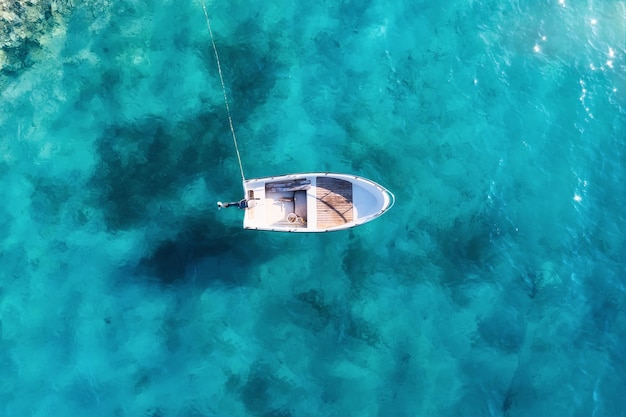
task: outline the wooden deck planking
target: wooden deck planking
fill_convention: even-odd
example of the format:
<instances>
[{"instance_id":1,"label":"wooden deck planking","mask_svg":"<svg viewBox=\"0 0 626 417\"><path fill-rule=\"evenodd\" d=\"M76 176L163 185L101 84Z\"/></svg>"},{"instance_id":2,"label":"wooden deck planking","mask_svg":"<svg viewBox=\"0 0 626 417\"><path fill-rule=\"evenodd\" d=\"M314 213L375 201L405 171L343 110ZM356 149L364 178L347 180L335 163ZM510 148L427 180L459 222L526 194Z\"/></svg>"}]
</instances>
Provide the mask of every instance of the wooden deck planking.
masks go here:
<instances>
[{"instance_id":1,"label":"wooden deck planking","mask_svg":"<svg viewBox=\"0 0 626 417\"><path fill-rule=\"evenodd\" d=\"M352 183L339 179L327 177L317 177L316 182L316 195L317 227L321 229L332 227L340 226L353 220L353 206Z\"/></svg>"}]
</instances>

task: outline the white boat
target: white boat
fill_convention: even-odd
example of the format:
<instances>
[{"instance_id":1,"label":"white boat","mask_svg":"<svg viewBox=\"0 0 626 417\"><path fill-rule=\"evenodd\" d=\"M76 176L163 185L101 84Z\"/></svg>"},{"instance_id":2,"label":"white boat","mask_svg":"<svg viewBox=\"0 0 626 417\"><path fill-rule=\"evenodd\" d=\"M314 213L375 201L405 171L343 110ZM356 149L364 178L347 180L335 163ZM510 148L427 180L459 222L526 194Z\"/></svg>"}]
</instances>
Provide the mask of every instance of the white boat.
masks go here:
<instances>
[{"instance_id":1,"label":"white boat","mask_svg":"<svg viewBox=\"0 0 626 417\"><path fill-rule=\"evenodd\" d=\"M391 208L395 201L394 195L382 186L370 180L358 176L332 173L303 173L244 180L243 184L246 197L238 202L230 203L217 203L221 207L238 207L245 210L243 228L248 229L289 232L323 232L347 229L366 223L378 217Z\"/></svg>"}]
</instances>

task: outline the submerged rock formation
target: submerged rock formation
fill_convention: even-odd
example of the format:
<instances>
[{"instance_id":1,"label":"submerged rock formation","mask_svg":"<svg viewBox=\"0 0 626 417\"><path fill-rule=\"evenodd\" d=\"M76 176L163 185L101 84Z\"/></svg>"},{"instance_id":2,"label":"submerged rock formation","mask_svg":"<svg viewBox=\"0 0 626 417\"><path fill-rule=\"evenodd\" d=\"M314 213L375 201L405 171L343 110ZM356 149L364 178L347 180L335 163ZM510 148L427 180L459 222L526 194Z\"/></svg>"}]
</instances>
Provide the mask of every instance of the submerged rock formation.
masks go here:
<instances>
[{"instance_id":1,"label":"submerged rock formation","mask_svg":"<svg viewBox=\"0 0 626 417\"><path fill-rule=\"evenodd\" d=\"M71 9L73 5L70 0L0 0L0 70L4 75L9 75L31 65L30 51L39 47L41 37L49 33L55 25L62 24L62 19Z\"/></svg>"}]
</instances>

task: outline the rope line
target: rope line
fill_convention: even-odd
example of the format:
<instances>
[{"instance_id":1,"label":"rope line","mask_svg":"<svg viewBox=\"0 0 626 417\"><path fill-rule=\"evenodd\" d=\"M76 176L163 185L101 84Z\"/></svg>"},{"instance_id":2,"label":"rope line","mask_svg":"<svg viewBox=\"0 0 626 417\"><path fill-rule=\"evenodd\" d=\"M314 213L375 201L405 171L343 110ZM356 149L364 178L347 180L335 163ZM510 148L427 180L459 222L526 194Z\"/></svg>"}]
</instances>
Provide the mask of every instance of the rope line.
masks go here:
<instances>
[{"instance_id":1,"label":"rope line","mask_svg":"<svg viewBox=\"0 0 626 417\"><path fill-rule=\"evenodd\" d=\"M228 100L219 57L212 30L205 2L205 0L202 0L202 5L211 41L217 64L218 71L222 89L225 105L227 112L230 129L239 165L242 181L245 181L245 177L243 167L233 123Z\"/></svg>"}]
</instances>

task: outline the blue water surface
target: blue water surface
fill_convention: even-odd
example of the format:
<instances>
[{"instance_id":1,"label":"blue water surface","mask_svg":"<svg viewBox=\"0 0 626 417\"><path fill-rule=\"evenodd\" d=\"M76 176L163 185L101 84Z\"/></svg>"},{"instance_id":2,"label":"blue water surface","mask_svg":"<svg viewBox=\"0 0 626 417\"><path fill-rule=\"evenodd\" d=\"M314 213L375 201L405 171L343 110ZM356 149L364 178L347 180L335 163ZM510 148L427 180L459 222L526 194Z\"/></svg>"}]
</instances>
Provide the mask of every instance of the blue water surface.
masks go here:
<instances>
[{"instance_id":1,"label":"blue water surface","mask_svg":"<svg viewBox=\"0 0 626 417\"><path fill-rule=\"evenodd\" d=\"M246 174L249 178L305 171L333 171L363 175L391 189L398 204L380 219L353 230L312 236L244 231L238 210L216 210L215 201L241 198L241 182L202 1L96 0L75 3L64 12L48 16L52 23L18 47L3 47L0 63L0 416L312 416L463 416L625 416L626 404L626 237L626 1L555 0L345 1L209 1L207 5Z\"/></svg>"}]
</instances>

